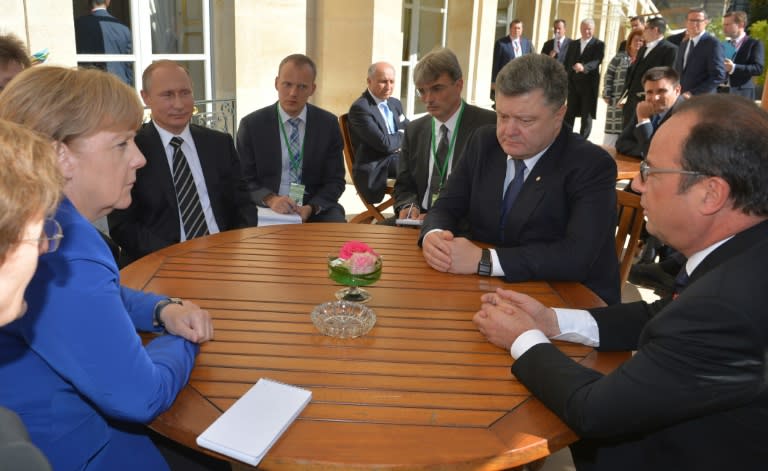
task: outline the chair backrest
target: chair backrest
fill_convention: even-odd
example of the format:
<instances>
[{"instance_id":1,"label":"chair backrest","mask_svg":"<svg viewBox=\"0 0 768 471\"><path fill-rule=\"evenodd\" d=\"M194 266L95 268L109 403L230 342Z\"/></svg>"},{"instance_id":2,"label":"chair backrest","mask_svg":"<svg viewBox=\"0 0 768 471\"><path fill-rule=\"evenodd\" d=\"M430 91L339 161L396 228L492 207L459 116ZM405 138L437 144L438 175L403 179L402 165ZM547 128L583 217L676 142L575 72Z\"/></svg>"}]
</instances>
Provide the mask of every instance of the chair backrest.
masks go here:
<instances>
[{"instance_id":1,"label":"chair backrest","mask_svg":"<svg viewBox=\"0 0 768 471\"><path fill-rule=\"evenodd\" d=\"M642 208L640 204L640 196L636 194L621 190L616 190L617 198L617 207L618 219L615 243L616 254L619 259L620 267L620 282L622 286L627 280L639 243L639 239L644 223L644 217Z\"/></svg>"},{"instance_id":2,"label":"chair backrest","mask_svg":"<svg viewBox=\"0 0 768 471\"><path fill-rule=\"evenodd\" d=\"M348 114L345 113L339 116L339 121L344 145L343 152L347 169L351 177L354 161L354 148L352 144L351 136L349 126Z\"/></svg>"}]
</instances>

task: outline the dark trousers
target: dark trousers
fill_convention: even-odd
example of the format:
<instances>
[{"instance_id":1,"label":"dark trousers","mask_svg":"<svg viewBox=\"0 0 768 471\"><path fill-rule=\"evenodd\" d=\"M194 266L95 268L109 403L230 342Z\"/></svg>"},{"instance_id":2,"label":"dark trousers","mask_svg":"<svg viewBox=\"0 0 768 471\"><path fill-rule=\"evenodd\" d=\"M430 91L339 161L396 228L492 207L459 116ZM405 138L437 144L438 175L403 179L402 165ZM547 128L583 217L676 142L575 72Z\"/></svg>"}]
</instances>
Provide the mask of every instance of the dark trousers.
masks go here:
<instances>
[{"instance_id":1,"label":"dark trousers","mask_svg":"<svg viewBox=\"0 0 768 471\"><path fill-rule=\"evenodd\" d=\"M592 122L592 116L591 111L594 104L590 102L590 98L574 91L575 92L569 92L568 96L567 109L564 120L567 123L573 128L574 123L577 116L581 118L580 136L581 134L586 140L591 132Z\"/></svg>"}]
</instances>

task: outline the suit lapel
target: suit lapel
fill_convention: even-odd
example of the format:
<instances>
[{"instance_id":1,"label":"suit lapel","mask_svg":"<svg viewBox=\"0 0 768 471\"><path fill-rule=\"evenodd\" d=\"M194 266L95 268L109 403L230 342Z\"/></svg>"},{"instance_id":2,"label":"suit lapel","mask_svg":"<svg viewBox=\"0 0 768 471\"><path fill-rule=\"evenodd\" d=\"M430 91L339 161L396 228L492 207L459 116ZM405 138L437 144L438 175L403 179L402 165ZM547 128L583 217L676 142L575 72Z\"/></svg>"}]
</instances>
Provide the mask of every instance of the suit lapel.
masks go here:
<instances>
[{"instance_id":1,"label":"suit lapel","mask_svg":"<svg viewBox=\"0 0 768 471\"><path fill-rule=\"evenodd\" d=\"M731 239L716 249L711 253L701 262L690 276L689 284L691 284L719 265L758 244L768 239L768 221L764 221L742 232L737 234Z\"/></svg>"},{"instance_id":2,"label":"suit lapel","mask_svg":"<svg viewBox=\"0 0 768 471\"><path fill-rule=\"evenodd\" d=\"M169 206L174 208L176 213L178 213L178 203L173 182L173 176L167 160L167 155L159 134L154 124L151 122L144 125L143 129L147 152L147 156L153 160L152 171L156 176L153 180L155 184L159 185Z\"/></svg>"}]
</instances>

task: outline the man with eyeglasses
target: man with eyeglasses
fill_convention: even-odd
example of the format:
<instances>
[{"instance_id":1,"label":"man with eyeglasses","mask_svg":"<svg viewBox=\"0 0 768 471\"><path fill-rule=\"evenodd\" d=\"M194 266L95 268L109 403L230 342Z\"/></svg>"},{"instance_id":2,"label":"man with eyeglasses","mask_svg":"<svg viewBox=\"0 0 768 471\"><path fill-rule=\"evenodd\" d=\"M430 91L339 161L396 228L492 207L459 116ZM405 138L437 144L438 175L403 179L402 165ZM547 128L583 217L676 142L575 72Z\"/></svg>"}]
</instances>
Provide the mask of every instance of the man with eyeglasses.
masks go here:
<instances>
[{"instance_id":1,"label":"man with eyeglasses","mask_svg":"<svg viewBox=\"0 0 768 471\"><path fill-rule=\"evenodd\" d=\"M428 53L415 65L413 73L416 91L428 114L409 123L405 132L394 191L395 213L399 219L423 220L444 188L450 174L462 155L469 137L474 130L483 125L495 123L496 116L493 112L465 103L461 97L463 86L462 72L455 54L448 49L443 48Z\"/></svg>"},{"instance_id":2,"label":"man with eyeglasses","mask_svg":"<svg viewBox=\"0 0 768 471\"><path fill-rule=\"evenodd\" d=\"M635 115L635 109L638 103L644 100L641 96L644 91L642 79L646 71L652 68L665 66L673 67L678 47L664 38L667 26L664 18L658 17L648 20L643 31L644 46L638 51L636 61L628 66L624 94L627 97L622 109L623 113L623 128L627 127Z\"/></svg>"},{"instance_id":3,"label":"man with eyeglasses","mask_svg":"<svg viewBox=\"0 0 768 471\"><path fill-rule=\"evenodd\" d=\"M298 214L303 222L346 222L344 208L337 202L345 189L342 136L336 115L306 102L316 89L316 67L312 59L302 54L292 54L281 61L275 83L278 94L278 102L253 112L242 118L237 135L237 148L252 201L279 214Z\"/></svg>"},{"instance_id":4,"label":"man with eyeglasses","mask_svg":"<svg viewBox=\"0 0 768 471\"><path fill-rule=\"evenodd\" d=\"M674 295L651 304L642 301L586 311L549 308L523 294L502 290L484 295L474 320L480 331L495 345L509 350L515 360L511 373L582 439L570 447L577 469L601 470L764 470L768 452L763 439L768 413L766 382L768 339L768 282L765 276L768 253L768 113L742 97L709 95L686 100L654 137L647 159L632 186L640 193L649 231L688 256ZM563 340L592 346L601 351L637 351L622 366L607 375L579 364L565 356L549 339Z\"/></svg>"},{"instance_id":5,"label":"man with eyeglasses","mask_svg":"<svg viewBox=\"0 0 768 471\"><path fill-rule=\"evenodd\" d=\"M624 129L616 142L616 150L623 154L641 158L646 155L653 135L656 131L672 114L676 106L685 99L679 94L681 89L678 75L672 67L657 67L647 70L642 79L645 96L645 100L637 104L634 117Z\"/></svg>"},{"instance_id":6,"label":"man with eyeglasses","mask_svg":"<svg viewBox=\"0 0 768 471\"><path fill-rule=\"evenodd\" d=\"M484 126L476 130L441 196L425 219L420 240L426 262L437 271L502 277L509 282L540 280L568 280L583 283L610 305L620 301L618 262L615 250L616 204L615 182L617 173L616 164L606 151L584 139L563 124L567 91L567 75L561 64L549 56L533 54L509 62L497 76L497 121L495 126ZM469 231L467 238L460 233L462 220L468 221ZM490 245L491 249L481 249L476 243Z\"/></svg>"},{"instance_id":7,"label":"man with eyeglasses","mask_svg":"<svg viewBox=\"0 0 768 471\"><path fill-rule=\"evenodd\" d=\"M709 20L705 8L689 8L686 26L687 38L683 40L678 50L674 66L680 77L682 93L687 97L716 92L717 88L725 81L726 77L723 46L715 37L705 31Z\"/></svg>"}]
</instances>

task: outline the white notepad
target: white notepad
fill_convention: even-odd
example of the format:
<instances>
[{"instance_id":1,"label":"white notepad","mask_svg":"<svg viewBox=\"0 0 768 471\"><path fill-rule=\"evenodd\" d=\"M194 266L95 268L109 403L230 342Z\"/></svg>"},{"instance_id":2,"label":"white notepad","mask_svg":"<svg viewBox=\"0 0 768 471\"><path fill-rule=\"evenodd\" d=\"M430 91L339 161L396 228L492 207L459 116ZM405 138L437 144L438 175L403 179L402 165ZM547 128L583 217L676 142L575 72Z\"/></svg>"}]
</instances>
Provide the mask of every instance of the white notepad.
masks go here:
<instances>
[{"instance_id":1,"label":"white notepad","mask_svg":"<svg viewBox=\"0 0 768 471\"><path fill-rule=\"evenodd\" d=\"M267 226L278 224L302 224L301 216L295 213L291 214L283 214L277 213L269 208L262 207L258 207L258 227Z\"/></svg>"},{"instance_id":2,"label":"white notepad","mask_svg":"<svg viewBox=\"0 0 768 471\"><path fill-rule=\"evenodd\" d=\"M252 388L239 399L201 434L196 440L197 444L254 466L258 465L266 453L311 400L312 392L309 390L263 378L261 378Z\"/></svg>"}]
</instances>

